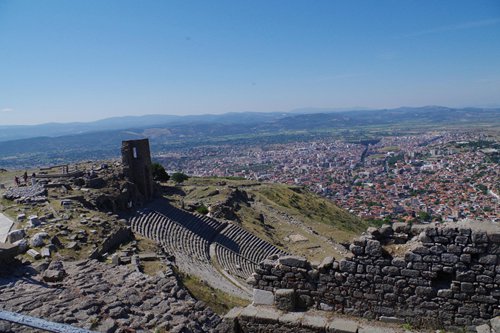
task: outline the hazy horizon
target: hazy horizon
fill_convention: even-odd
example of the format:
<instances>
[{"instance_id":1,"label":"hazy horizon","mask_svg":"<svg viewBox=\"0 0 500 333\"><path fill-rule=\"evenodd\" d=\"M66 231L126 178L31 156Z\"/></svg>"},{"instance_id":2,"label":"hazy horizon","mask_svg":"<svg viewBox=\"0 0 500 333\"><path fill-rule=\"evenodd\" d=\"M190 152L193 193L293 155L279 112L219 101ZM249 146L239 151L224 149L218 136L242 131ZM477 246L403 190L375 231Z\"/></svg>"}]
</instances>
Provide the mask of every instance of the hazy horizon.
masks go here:
<instances>
[{"instance_id":1,"label":"hazy horizon","mask_svg":"<svg viewBox=\"0 0 500 333\"><path fill-rule=\"evenodd\" d=\"M500 76L500 3L494 0L476 1L369 1L358 3L343 1L296 1L292 2L258 1L247 3L220 1L215 3L172 1L100 1L70 2L58 0L24 2L0 1L0 73L0 125L19 125L55 122L87 122L112 117L151 114L191 115L236 112L285 112L302 107L350 109L361 105L370 109L431 105L454 107L499 106Z\"/></svg>"},{"instance_id":2,"label":"hazy horizon","mask_svg":"<svg viewBox=\"0 0 500 333\"><path fill-rule=\"evenodd\" d=\"M496 109L500 108L500 105L481 106L467 106L453 107L445 105L418 105L414 106L406 105L392 107L369 108L369 107L335 107L330 108L326 107L300 107L289 110L269 111L254 111L250 110L240 111L234 111L218 113L203 113L181 114L157 113L131 114L97 118L84 121L83 120L67 121L62 122L54 121L35 123L13 124L4 124L0 123L0 127L32 126L55 124L62 124L60 125L75 123L90 123L102 121L110 119L134 117L163 116L174 116L178 117L193 116L204 116L221 115L234 114L257 113L282 113L292 115L296 113L299 114L301 110L313 111L317 111L317 113L326 112L340 112L363 111L375 111L385 109L389 110L393 109L406 108L444 107L454 109L470 108L485 109Z\"/></svg>"}]
</instances>

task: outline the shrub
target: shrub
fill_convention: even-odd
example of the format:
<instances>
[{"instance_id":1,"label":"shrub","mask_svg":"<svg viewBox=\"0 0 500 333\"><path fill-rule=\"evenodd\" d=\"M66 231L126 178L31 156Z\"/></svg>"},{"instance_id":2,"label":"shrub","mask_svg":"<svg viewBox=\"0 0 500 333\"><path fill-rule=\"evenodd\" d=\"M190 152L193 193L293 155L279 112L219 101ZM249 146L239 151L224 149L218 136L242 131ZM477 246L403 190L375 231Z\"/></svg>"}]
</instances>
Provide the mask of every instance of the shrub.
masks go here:
<instances>
[{"instance_id":1,"label":"shrub","mask_svg":"<svg viewBox=\"0 0 500 333\"><path fill-rule=\"evenodd\" d=\"M180 172L177 172L172 174L171 179L175 182L179 184L190 178L185 174Z\"/></svg>"},{"instance_id":2,"label":"shrub","mask_svg":"<svg viewBox=\"0 0 500 333\"><path fill-rule=\"evenodd\" d=\"M170 177L167 173L162 165L156 162L152 163L152 171L153 179L158 181L165 182L169 180L171 178Z\"/></svg>"}]
</instances>

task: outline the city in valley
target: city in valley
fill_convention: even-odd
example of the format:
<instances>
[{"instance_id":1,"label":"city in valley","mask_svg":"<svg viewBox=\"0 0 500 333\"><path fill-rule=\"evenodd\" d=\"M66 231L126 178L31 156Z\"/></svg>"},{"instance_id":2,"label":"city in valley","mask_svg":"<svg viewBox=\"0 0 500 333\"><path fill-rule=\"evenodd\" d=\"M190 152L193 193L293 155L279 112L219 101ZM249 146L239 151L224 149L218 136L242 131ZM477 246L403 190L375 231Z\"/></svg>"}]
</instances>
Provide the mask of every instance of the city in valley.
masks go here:
<instances>
[{"instance_id":1,"label":"city in valley","mask_svg":"<svg viewBox=\"0 0 500 333\"><path fill-rule=\"evenodd\" d=\"M451 0L363 1L336 0L252 1L93 1L0 1L0 333L66 332L80 333L500 333L500 0L462 1Z\"/></svg>"},{"instance_id":2,"label":"city in valley","mask_svg":"<svg viewBox=\"0 0 500 333\"><path fill-rule=\"evenodd\" d=\"M499 202L500 176L499 155L500 143L492 136L480 130L465 131L435 131L423 134L392 136L358 142L349 142L334 138L325 138L278 144L209 145L158 153L156 157L169 170L181 170L194 176L240 177L267 182L304 186L332 200L338 205L363 218L388 222L404 221L408 222L455 221L465 218L499 221L500 207Z\"/></svg>"}]
</instances>

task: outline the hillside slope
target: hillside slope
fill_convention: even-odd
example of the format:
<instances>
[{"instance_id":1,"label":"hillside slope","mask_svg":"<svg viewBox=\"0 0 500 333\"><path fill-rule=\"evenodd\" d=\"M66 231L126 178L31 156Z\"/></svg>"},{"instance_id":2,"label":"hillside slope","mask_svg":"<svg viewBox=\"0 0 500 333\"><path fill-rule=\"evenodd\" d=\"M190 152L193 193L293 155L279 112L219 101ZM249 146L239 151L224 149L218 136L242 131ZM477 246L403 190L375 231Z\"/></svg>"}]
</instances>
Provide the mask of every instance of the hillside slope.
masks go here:
<instances>
[{"instance_id":1,"label":"hillside slope","mask_svg":"<svg viewBox=\"0 0 500 333\"><path fill-rule=\"evenodd\" d=\"M209 210L211 215L218 218L234 221L247 230L288 252L304 256L311 260L320 260L326 256L332 256L339 257L344 251L343 247L338 244L356 236L366 229L367 223L339 208L329 201L302 188L278 184L261 183L243 180L215 178L191 178L182 185L172 186L166 186L165 196L175 205L191 210L197 210L201 212Z\"/></svg>"}]
</instances>

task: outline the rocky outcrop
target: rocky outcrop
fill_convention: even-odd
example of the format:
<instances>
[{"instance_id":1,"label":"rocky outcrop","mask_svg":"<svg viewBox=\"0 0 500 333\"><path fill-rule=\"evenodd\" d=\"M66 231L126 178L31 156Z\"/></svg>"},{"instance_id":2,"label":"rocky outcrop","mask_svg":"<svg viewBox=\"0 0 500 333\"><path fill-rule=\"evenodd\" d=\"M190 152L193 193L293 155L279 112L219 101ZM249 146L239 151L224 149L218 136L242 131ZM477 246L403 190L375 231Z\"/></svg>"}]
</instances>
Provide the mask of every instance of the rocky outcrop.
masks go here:
<instances>
[{"instance_id":1,"label":"rocky outcrop","mask_svg":"<svg viewBox=\"0 0 500 333\"><path fill-rule=\"evenodd\" d=\"M221 202L210 207L210 211L211 215L215 218L221 218L235 221L239 221L239 217L235 214L241 207L241 205L248 206L250 205L251 197L250 199L246 191L235 188L237 189L232 189L225 201Z\"/></svg>"},{"instance_id":2,"label":"rocky outcrop","mask_svg":"<svg viewBox=\"0 0 500 333\"><path fill-rule=\"evenodd\" d=\"M21 202L42 201L46 200L46 196L47 192L45 188L42 184L36 184L32 186L25 186L9 188L3 195L3 197L9 200L14 200L18 199Z\"/></svg>"}]
</instances>

